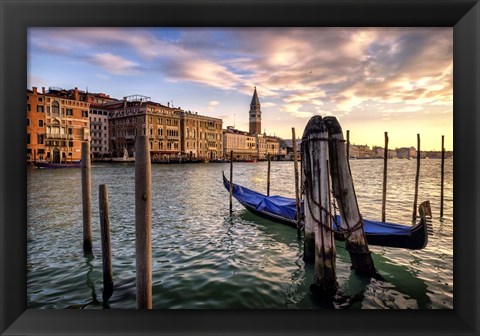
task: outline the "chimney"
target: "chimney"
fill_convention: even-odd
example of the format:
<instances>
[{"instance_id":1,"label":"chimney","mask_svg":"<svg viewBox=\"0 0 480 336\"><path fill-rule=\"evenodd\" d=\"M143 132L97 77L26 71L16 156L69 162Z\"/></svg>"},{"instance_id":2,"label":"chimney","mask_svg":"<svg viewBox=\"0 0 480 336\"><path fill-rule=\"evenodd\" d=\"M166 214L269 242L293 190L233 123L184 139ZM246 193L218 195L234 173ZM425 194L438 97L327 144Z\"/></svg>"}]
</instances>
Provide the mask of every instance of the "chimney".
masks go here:
<instances>
[{"instance_id":1,"label":"chimney","mask_svg":"<svg viewBox=\"0 0 480 336\"><path fill-rule=\"evenodd\" d=\"M37 87L32 87L33 94L35 94L36 96L37 92Z\"/></svg>"},{"instance_id":2,"label":"chimney","mask_svg":"<svg viewBox=\"0 0 480 336\"><path fill-rule=\"evenodd\" d=\"M170 103L168 101L167 106L170 107Z\"/></svg>"},{"instance_id":3,"label":"chimney","mask_svg":"<svg viewBox=\"0 0 480 336\"><path fill-rule=\"evenodd\" d=\"M45 87L42 87L42 93L44 96L45 92Z\"/></svg>"},{"instance_id":4,"label":"chimney","mask_svg":"<svg viewBox=\"0 0 480 336\"><path fill-rule=\"evenodd\" d=\"M75 87L74 92L74 97L75 101L78 101L79 100L79 96L78 89L79 88Z\"/></svg>"},{"instance_id":5,"label":"chimney","mask_svg":"<svg viewBox=\"0 0 480 336\"><path fill-rule=\"evenodd\" d=\"M127 96L123 97L123 107L126 108L127 106L127 97L125 97Z\"/></svg>"}]
</instances>

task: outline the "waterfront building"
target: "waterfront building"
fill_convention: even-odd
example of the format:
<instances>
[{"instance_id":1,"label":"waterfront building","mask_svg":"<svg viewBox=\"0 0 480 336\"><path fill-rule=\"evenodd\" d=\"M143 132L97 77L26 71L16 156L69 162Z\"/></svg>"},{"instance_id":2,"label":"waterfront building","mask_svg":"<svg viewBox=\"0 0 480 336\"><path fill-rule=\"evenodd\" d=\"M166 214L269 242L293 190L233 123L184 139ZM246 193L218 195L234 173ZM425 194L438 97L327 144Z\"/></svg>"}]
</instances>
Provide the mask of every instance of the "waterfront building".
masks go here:
<instances>
[{"instance_id":1,"label":"waterfront building","mask_svg":"<svg viewBox=\"0 0 480 336\"><path fill-rule=\"evenodd\" d=\"M351 158L369 158L373 157L373 153L367 145L360 145L350 144L349 150L349 154Z\"/></svg>"},{"instance_id":2,"label":"waterfront building","mask_svg":"<svg viewBox=\"0 0 480 336\"><path fill-rule=\"evenodd\" d=\"M89 103L80 100L78 89L70 90L66 90L54 87L50 87L47 92L44 87L40 93L35 86L31 90L27 90L27 160L43 160L56 163L72 161L77 161L81 159L81 142L90 140L90 128L88 115Z\"/></svg>"},{"instance_id":3,"label":"waterfront building","mask_svg":"<svg viewBox=\"0 0 480 336\"><path fill-rule=\"evenodd\" d=\"M284 148L285 152L285 159L289 160L293 160L294 159L293 152L293 143L291 139L286 139L288 140L282 140L282 145L281 143L282 151ZM301 149L302 139L297 139L295 140L297 155L297 160L301 160Z\"/></svg>"},{"instance_id":4,"label":"waterfront building","mask_svg":"<svg viewBox=\"0 0 480 336\"><path fill-rule=\"evenodd\" d=\"M113 156L119 157L123 155L125 148L130 156L134 156L135 146L135 139L137 135L148 135L149 139L151 155L153 159L164 159L172 157L178 157L181 151L180 146L180 109L166 106L156 102L152 102L150 97L139 95L133 95L125 97L121 101L104 104L104 108L110 110L109 126L110 138L110 149Z\"/></svg>"},{"instance_id":5,"label":"waterfront building","mask_svg":"<svg viewBox=\"0 0 480 336\"><path fill-rule=\"evenodd\" d=\"M108 109L104 109L102 104L94 103L90 103L89 117L90 121L90 126L91 140L90 144L91 150L91 155L96 158L101 157L105 157L110 156L109 143L109 113Z\"/></svg>"},{"instance_id":6,"label":"waterfront building","mask_svg":"<svg viewBox=\"0 0 480 336\"><path fill-rule=\"evenodd\" d=\"M280 159L284 159L287 153L286 151L286 147L282 145L282 139L278 137L272 136L268 136L265 134L256 134L257 146L257 158L260 160L266 160L269 153L271 157L276 160Z\"/></svg>"},{"instance_id":7,"label":"waterfront building","mask_svg":"<svg viewBox=\"0 0 480 336\"><path fill-rule=\"evenodd\" d=\"M90 148L92 157L96 158L101 157L106 157L110 156L109 139L109 110L103 107L105 104L118 102L118 99L113 98L104 93L92 93L79 90L79 97L81 101L88 102L90 107L89 110L90 132L91 139L90 142Z\"/></svg>"},{"instance_id":8,"label":"waterfront building","mask_svg":"<svg viewBox=\"0 0 480 336\"><path fill-rule=\"evenodd\" d=\"M224 148L225 152L224 153L225 158L230 159L230 154L233 149L234 160L238 161L249 160L255 160L258 158L258 154L256 145L257 141L256 136L243 131L238 130L233 128L232 126L228 126L227 129L223 130Z\"/></svg>"},{"instance_id":9,"label":"waterfront building","mask_svg":"<svg viewBox=\"0 0 480 336\"><path fill-rule=\"evenodd\" d=\"M181 153L189 159L198 158L208 160L215 159L223 157L223 134L222 130L223 120L221 119L200 115L196 112L179 110L180 118L181 146Z\"/></svg>"},{"instance_id":10,"label":"waterfront building","mask_svg":"<svg viewBox=\"0 0 480 336\"><path fill-rule=\"evenodd\" d=\"M396 157L400 159L406 159L415 158L416 156L416 151L415 147L403 147L401 148L397 148L395 149L396 153Z\"/></svg>"}]
</instances>

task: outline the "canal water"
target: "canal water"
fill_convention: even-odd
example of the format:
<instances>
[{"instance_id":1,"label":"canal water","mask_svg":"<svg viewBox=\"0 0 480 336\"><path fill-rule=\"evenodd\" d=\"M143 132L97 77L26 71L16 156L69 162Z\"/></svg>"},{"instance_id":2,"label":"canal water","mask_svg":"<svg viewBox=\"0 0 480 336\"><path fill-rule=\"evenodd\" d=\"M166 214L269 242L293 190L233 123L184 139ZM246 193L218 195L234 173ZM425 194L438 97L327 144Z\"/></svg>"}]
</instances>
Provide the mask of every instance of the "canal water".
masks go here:
<instances>
[{"instance_id":1,"label":"canal water","mask_svg":"<svg viewBox=\"0 0 480 336\"><path fill-rule=\"evenodd\" d=\"M153 307L157 309L251 309L295 309L326 308L325 304L314 300L309 289L313 279L313 266L302 261L303 247L295 229L268 221L251 214L234 200L233 216L229 216L229 199L222 183L222 171L229 172L229 164L208 164L152 165L153 202L152 207ZM82 249L81 173L79 169L42 170L28 167L27 308L122 309L136 308L135 293L135 225L134 202L134 164L105 164L93 163L92 168L92 211L94 258L85 258ZM337 277L341 294L332 304L336 309L453 309L453 160L445 160L445 186L444 219L440 221L440 160L424 159L421 163L419 202L430 199L433 215L433 233L426 248L416 251L371 246L373 260L382 277L377 279L364 278L351 271L349 259L342 242L337 242ZM394 160L388 162L387 221L411 225L417 160ZM351 160L350 164L360 209L364 218L381 220L383 160ZM102 270L98 202L99 184L107 184L109 195L113 273L115 289L108 305L102 305ZM262 192L266 191L267 162L234 164L234 182ZM271 195L294 196L293 162L271 162Z\"/></svg>"}]
</instances>

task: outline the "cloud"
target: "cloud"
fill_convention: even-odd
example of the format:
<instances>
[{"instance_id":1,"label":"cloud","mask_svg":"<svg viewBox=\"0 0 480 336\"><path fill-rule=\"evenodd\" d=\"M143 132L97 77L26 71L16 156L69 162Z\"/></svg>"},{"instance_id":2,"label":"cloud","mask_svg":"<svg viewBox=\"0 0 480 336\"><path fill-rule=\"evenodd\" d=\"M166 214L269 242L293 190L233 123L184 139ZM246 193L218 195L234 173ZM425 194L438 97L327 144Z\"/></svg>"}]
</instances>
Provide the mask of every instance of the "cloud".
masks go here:
<instances>
[{"instance_id":1,"label":"cloud","mask_svg":"<svg viewBox=\"0 0 480 336\"><path fill-rule=\"evenodd\" d=\"M401 113L408 113L438 108L445 110L452 109L453 99L453 28L348 28L187 28L177 29L155 28L29 28L29 51L46 53L60 57L65 56L100 66L111 74L122 75L140 74L148 70L151 76L178 83L187 82L229 92L241 93L250 98L255 84L263 107L281 106L279 112L301 118L313 115L321 108L322 114L331 113L338 115L358 115L363 117L368 113L378 111L400 118Z\"/></svg>"},{"instance_id":2,"label":"cloud","mask_svg":"<svg viewBox=\"0 0 480 336\"><path fill-rule=\"evenodd\" d=\"M215 109L220 103L221 102L215 101L210 101L208 104L208 108L209 112L213 112Z\"/></svg>"},{"instance_id":3,"label":"cloud","mask_svg":"<svg viewBox=\"0 0 480 336\"><path fill-rule=\"evenodd\" d=\"M91 62L94 64L103 68L107 71L113 74L120 75L133 75L139 73L139 65L136 63L116 55L109 53L99 53L101 54L96 54L91 57Z\"/></svg>"},{"instance_id":4,"label":"cloud","mask_svg":"<svg viewBox=\"0 0 480 336\"><path fill-rule=\"evenodd\" d=\"M174 59L167 62L163 68L163 70L170 79L188 81L226 90L233 89L241 82L241 76L235 74L222 65L206 60L197 60L193 61L186 59Z\"/></svg>"}]
</instances>

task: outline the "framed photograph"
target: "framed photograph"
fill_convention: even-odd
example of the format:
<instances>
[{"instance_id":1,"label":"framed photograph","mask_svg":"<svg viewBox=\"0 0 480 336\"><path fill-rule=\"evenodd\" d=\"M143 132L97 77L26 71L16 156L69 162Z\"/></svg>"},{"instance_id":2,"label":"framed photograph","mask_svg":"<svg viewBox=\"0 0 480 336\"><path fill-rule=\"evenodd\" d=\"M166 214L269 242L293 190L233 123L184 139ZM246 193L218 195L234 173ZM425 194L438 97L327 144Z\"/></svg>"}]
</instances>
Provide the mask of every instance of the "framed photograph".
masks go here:
<instances>
[{"instance_id":1,"label":"framed photograph","mask_svg":"<svg viewBox=\"0 0 480 336\"><path fill-rule=\"evenodd\" d=\"M194 334L248 335L279 334L451 334L478 335L479 259L478 183L480 62L480 4L476 1L420 1L404 3L396 1L282 1L176 1L20 2L1 0L1 190L0 331L1 335ZM234 160L233 182L244 187L243 193L294 196L293 159L298 148L292 140L292 128L297 130L296 138L300 140L305 126L313 115L322 115L331 135L337 119L341 126L339 143L345 144L362 213L365 233L377 274L361 275L353 258L371 254L348 251L341 242L336 245L336 294L328 300L318 295L317 266L304 260L308 252L285 206L273 217L269 211L283 206L273 205L263 212L238 195L228 210L230 160ZM135 140L142 128L129 126L142 108L143 131L152 161L153 269L153 310L135 309L143 304L136 300L135 235L135 161L143 160ZM101 183L109 188L114 291L107 295L102 279L102 253L98 197ZM82 235L81 173L83 142L88 139L93 168L92 190L93 244ZM378 228L380 222L424 225L424 240L432 228L417 209L426 196L431 202L435 221L429 247L425 241L396 238ZM393 184L385 220L381 189L383 158L390 157L389 176ZM416 162L423 167L418 203L412 204ZM447 188L440 208L440 177L445 167ZM36 169L40 168L73 167L78 169ZM246 142L240 151L238 141Z\"/></svg>"}]
</instances>

